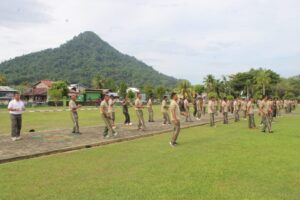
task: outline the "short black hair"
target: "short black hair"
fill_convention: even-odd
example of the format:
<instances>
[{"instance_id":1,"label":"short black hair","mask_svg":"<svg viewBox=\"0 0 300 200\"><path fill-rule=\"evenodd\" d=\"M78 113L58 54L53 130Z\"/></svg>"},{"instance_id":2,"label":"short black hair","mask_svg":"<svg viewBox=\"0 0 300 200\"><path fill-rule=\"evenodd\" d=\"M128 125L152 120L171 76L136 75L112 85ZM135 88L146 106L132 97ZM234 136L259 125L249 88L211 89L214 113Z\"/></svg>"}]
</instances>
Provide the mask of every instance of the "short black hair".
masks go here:
<instances>
[{"instance_id":1,"label":"short black hair","mask_svg":"<svg viewBox=\"0 0 300 200\"><path fill-rule=\"evenodd\" d=\"M176 92L172 92L171 95L172 100L174 96L178 94Z\"/></svg>"}]
</instances>

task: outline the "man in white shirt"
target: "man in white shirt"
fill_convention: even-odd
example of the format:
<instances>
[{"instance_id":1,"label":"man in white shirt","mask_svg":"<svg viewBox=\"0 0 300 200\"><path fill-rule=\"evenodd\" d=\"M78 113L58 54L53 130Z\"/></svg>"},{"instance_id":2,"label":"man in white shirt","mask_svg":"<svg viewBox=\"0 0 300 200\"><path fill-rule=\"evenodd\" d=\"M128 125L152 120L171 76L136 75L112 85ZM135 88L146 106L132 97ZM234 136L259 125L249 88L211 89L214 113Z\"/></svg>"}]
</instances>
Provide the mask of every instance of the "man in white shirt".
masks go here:
<instances>
[{"instance_id":1,"label":"man in white shirt","mask_svg":"<svg viewBox=\"0 0 300 200\"><path fill-rule=\"evenodd\" d=\"M10 101L8 105L8 110L11 116L11 136L13 141L19 140L21 138L20 135L22 124L22 114L24 110L25 112L25 107L24 103L20 98L20 94L18 93L16 93L13 100Z\"/></svg>"}]
</instances>

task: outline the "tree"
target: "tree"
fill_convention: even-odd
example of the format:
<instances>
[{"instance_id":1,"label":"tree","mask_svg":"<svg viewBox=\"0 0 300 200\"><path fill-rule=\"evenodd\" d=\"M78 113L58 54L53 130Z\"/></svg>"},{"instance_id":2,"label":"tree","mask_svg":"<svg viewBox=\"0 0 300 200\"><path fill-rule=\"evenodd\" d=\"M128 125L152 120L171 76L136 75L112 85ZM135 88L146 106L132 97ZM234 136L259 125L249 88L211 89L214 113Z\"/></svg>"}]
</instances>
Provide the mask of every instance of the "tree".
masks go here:
<instances>
[{"instance_id":1,"label":"tree","mask_svg":"<svg viewBox=\"0 0 300 200\"><path fill-rule=\"evenodd\" d=\"M7 84L7 80L4 74L0 74L0 85L2 85L2 86Z\"/></svg>"},{"instance_id":2,"label":"tree","mask_svg":"<svg viewBox=\"0 0 300 200\"><path fill-rule=\"evenodd\" d=\"M121 83L119 87L119 96L123 98L125 98L127 94L127 91L126 93L128 86L127 88L127 84L125 82L121 82Z\"/></svg>"},{"instance_id":3,"label":"tree","mask_svg":"<svg viewBox=\"0 0 300 200\"><path fill-rule=\"evenodd\" d=\"M68 95L68 86L66 82L64 81L56 81L58 82L54 82L51 87L48 91L48 96L49 94L50 99L54 101L56 106L57 106L59 101L61 101L63 97Z\"/></svg>"},{"instance_id":4,"label":"tree","mask_svg":"<svg viewBox=\"0 0 300 200\"><path fill-rule=\"evenodd\" d=\"M144 90L144 94L145 93L147 98L148 98L154 95L154 92L155 88L154 87L150 85L146 85L143 90Z\"/></svg>"},{"instance_id":5,"label":"tree","mask_svg":"<svg viewBox=\"0 0 300 200\"><path fill-rule=\"evenodd\" d=\"M265 95L266 93L266 86L270 83L271 79L270 79L269 75L266 70L262 70L257 74L256 81L259 86L262 86L262 95Z\"/></svg>"},{"instance_id":6,"label":"tree","mask_svg":"<svg viewBox=\"0 0 300 200\"><path fill-rule=\"evenodd\" d=\"M92 80L92 87L96 89L103 89L104 87L104 82L105 82L103 77L99 74L97 74L97 76L96 74Z\"/></svg>"},{"instance_id":7,"label":"tree","mask_svg":"<svg viewBox=\"0 0 300 200\"><path fill-rule=\"evenodd\" d=\"M135 93L131 90L129 90L127 96L128 94L128 98L132 100L131 101L135 98Z\"/></svg>"},{"instance_id":8,"label":"tree","mask_svg":"<svg viewBox=\"0 0 300 200\"><path fill-rule=\"evenodd\" d=\"M251 82L248 78L248 80L246 80L245 85L246 85L247 99L250 97L249 93L250 85L251 87Z\"/></svg>"},{"instance_id":9,"label":"tree","mask_svg":"<svg viewBox=\"0 0 300 200\"><path fill-rule=\"evenodd\" d=\"M63 97L62 92L60 89L49 89L48 94L50 97L50 99L54 101L56 108L57 106L59 101L61 101Z\"/></svg>"},{"instance_id":10,"label":"tree","mask_svg":"<svg viewBox=\"0 0 300 200\"><path fill-rule=\"evenodd\" d=\"M117 89L116 83L115 82L112 78L108 78L107 80L106 78L104 85L106 88L111 90L115 92Z\"/></svg>"},{"instance_id":11,"label":"tree","mask_svg":"<svg viewBox=\"0 0 300 200\"><path fill-rule=\"evenodd\" d=\"M164 86L160 86L156 88L156 96L160 99L162 99L166 92L166 88L162 87Z\"/></svg>"},{"instance_id":12,"label":"tree","mask_svg":"<svg viewBox=\"0 0 300 200\"><path fill-rule=\"evenodd\" d=\"M183 80L179 82L178 87L179 90L181 94L185 97L190 97L191 95L191 83L187 80Z\"/></svg>"},{"instance_id":13,"label":"tree","mask_svg":"<svg viewBox=\"0 0 300 200\"><path fill-rule=\"evenodd\" d=\"M214 92L215 90L216 84L216 80L213 75L209 74L210 75L206 75L208 76L204 78L204 81L206 89L208 93L210 92Z\"/></svg>"},{"instance_id":14,"label":"tree","mask_svg":"<svg viewBox=\"0 0 300 200\"><path fill-rule=\"evenodd\" d=\"M203 85L197 84L199 85L194 85L193 89L195 93L200 95L201 94L204 92L205 88Z\"/></svg>"}]
</instances>

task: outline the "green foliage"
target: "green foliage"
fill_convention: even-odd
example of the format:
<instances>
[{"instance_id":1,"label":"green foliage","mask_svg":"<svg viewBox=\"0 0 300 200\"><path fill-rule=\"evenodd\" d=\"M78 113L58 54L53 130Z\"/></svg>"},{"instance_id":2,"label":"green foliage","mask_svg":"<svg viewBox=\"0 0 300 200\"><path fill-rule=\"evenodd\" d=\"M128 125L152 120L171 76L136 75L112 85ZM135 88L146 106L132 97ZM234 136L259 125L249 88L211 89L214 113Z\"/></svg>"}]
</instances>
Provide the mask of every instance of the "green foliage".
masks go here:
<instances>
[{"instance_id":1,"label":"green foliage","mask_svg":"<svg viewBox=\"0 0 300 200\"><path fill-rule=\"evenodd\" d=\"M69 92L68 88L68 84L64 81L57 81L53 83L50 89L51 90L60 90L62 94L62 96L67 96L68 94L68 90Z\"/></svg>"},{"instance_id":2,"label":"green foliage","mask_svg":"<svg viewBox=\"0 0 300 200\"><path fill-rule=\"evenodd\" d=\"M119 87L119 96L123 98L125 98L127 94L127 92L126 92L128 87L126 83L125 82L121 82L120 86Z\"/></svg>"},{"instance_id":3,"label":"green foliage","mask_svg":"<svg viewBox=\"0 0 300 200\"><path fill-rule=\"evenodd\" d=\"M164 86L160 86L158 87L157 87L155 91L156 95L157 98L162 99L163 99L163 95L164 96L166 92L166 88L162 87Z\"/></svg>"},{"instance_id":4,"label":"green foliage","mask_svg":"<svg viewBox=\"0 0 300 200\"><path fill-rule=\"evenodd\" d=\"M227 98L229 100L233 100L234 98L234 96L230 95L228 95Z\"/></svg>"},{"instance_id":5,"label":"green foliage","mask_svg":"<svg viewBox=\"0 0 300 200\"><path fill-rule=\"evenodd\" d=\"M192 94L190 93L192 92L191 89L191 83L187 80L182 80L178 83L178 87L177 85L179 93L183 95L184 97L188 97L190 98Z\"/></svg>"},{"instance_id":6,"label":"green foliage","mask_svg":"<svg viewBox=\"0 0 300 200\"><path fill-rule=\"evenodd\" d=\"M205 88L206 86L206 90L209 94L209 92L213 92L216 91L216 81L215 77L211 74L208 74L210 75L206 75L208 76L204 78Z\"/></svg>"},{"instance_id":7,"label":"green foliage","mask_svg":"<svg viewBox=\"0 0 300 200\"><path fill-rule=\"evenodd\" d=\"M123 81L129 85L138 87L147 84L155 86L163 85L169 87L175 87L177 81L174 77L167 76L156 71L151 67L133 57L121 53L102 40L93 32L84 32L58 48L46 50L18 57L0 64L0 73L5 74L8 78L8 84L17 85L25 81L32 83L34 83L42 79L61 80L65 80L71 83L78 83L90 87L92 78L100 72L105 79L110 78L116 81L116 84L120 84Z\"/></svg>"},{"instance_id":8,"label":"green foliage","mask_svg":"<svg viewBox=\"0 0 300 200\"><path fill-rule=\"evenodd\" d=\"M7 84L7 80L5 75L4 74L0 74L0 86L3 86Z\"/></svg>"},{"instance_id":9,"label":"green foliage","mask_svg":"<svg viewBox=\"0 0 300 200\"><path fill-rule=\"evenodd\" d=\"M295 94L291 92L289 92L285 94L284 99L295 99Z\"/></svg>"},{"instance_id":10,"label":"green foliage","mask_svg":"<svg viewBox=\"0 0 300 200\"><path fill-rule=\"evenodd\" d=\"M194 85L193 88L193 89L195 93L200 95L201 94L205 91L205 87L203 85L197 84L198 85Z\"/></svg>"},{"instance_id":11,"label":"green foliage","mask_svg":"<svg viewBox=\"0 0 300 200\"><path fill-rule=\"evenodd\" d=\"M143 91L146 95L147 98L150 98L148 97L154 96L155 90L155 88L154 87L150 85L146 85L145 87L144 85Z\"/></svg>"},{"instance_id":12,"label":"green foliage","mask_svg":"<svg viewBox=\"0 0 300 200\"><path fill-rule=\"evenodd\" d=\"M218 96L216 92L209 92L208 95L209 100L211 98L217 98Z\"/></svg>"},{"instance_id":13,"label":"green foliage","mask_svg":"<svg viewBox=\"0 0 300 200\"><path fill-rule=\"evenodd\" d=\"M54 101L56 106L57 106L58 102L62 100L63 97L68 95L68 86L66 82L62 81L58 81L53 83L51 88L48 90L48 94L50 98L50 100Z\"/></svg>"},{"instance_id":14,"label":"green foliage","mask_svg":"<svg viewBox=\"0 0 300 200\"><path fill-rule=\"evenodd\" d=\"M93 77L92 82L92 87L96 89L103 89L104 87L104 81L105 83L103 76L102 78L101 74L97 74Z\"/></svg>"},{"instance_id":15,"label":"green foliage","mask_svg":"<svg viewBox=\"0 0 300 200\"><path fill-rule=\"evenodd\" d=\"M51 100L55 102L56 107L58 103L61 99L62 101L63 94L62 96L62 91L59 89L49 89L48 94Z\"/></svg>"},{"instance_id":16,"label":"green foliage","mask_svg":"<svg viewBox=\"0 0 300 200\"><path fill-rule=\"evenodd\" d=\"M114 93L117 89L117 87L115 82L112 78L108 78L107 80L106 78L104 85L106 89L109 89L113 91Z\"/></svg>"},{"instance_id":17,"label":"green foliage","mask_svg":"<svg viewBox=\"0 0 300 200\"><path fill-rule=\"evenodd\" d=\"M136 96L136 95L133 91L129 90L127 96L128 94L128 98L132 101Z\"/></svg>"}]
</instances>

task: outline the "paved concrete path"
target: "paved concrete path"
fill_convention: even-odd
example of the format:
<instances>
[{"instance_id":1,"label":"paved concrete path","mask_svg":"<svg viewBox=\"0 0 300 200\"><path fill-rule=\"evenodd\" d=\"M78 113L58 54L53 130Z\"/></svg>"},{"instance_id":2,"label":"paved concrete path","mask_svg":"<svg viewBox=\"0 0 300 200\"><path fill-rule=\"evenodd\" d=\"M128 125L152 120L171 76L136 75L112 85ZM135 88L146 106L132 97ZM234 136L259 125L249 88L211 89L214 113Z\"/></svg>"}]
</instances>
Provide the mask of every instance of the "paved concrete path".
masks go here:
<instances>
[{"instance_id":1,"label":"paved concrete path","mask_svg":"<svg viewBox=\"0 0 300 200\"><path fill-rule=\"evenodd\" d=\"M119 134L115 137L107 139L104 139L102 135L103 130L103 126L81 128L82 135L71 134L71 129L38 132L23 134L21 140L13 142L9 135L0 136L0 163L10 162L22 159L26 159L39 156L52 154L62 152L97 146L139 138L172 131L172 125L162 125L162 121L161 119L153 123L146 123L147 129L146 131L138 131L135 124L131 126L118 125L116 130ZM205 115L200 121L188 122L182 122L182 128L187 128L202 125L209 123L209 116ZM222 120L221 114L216 117L216 121Z\"/></svg>"}]
</instances>

